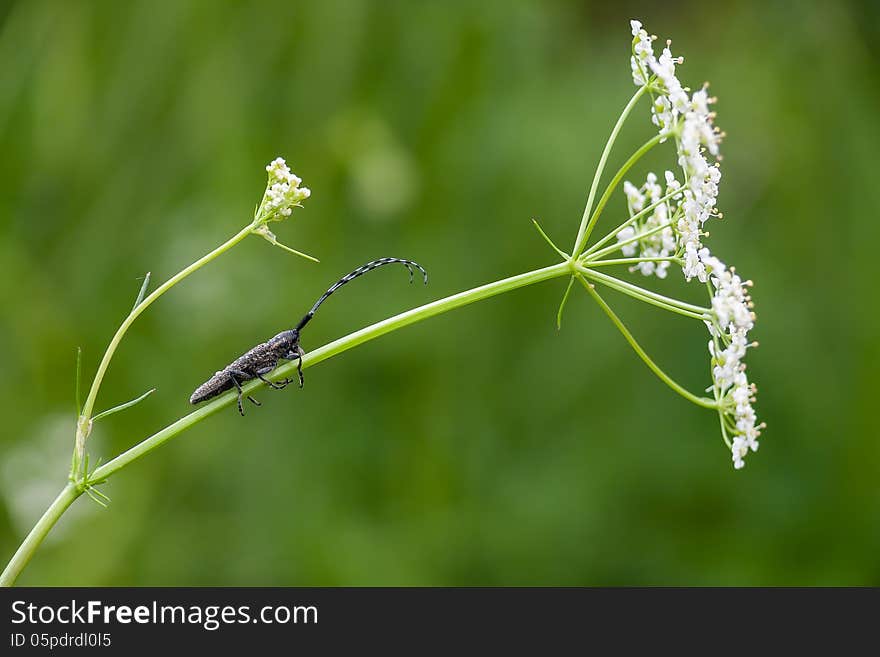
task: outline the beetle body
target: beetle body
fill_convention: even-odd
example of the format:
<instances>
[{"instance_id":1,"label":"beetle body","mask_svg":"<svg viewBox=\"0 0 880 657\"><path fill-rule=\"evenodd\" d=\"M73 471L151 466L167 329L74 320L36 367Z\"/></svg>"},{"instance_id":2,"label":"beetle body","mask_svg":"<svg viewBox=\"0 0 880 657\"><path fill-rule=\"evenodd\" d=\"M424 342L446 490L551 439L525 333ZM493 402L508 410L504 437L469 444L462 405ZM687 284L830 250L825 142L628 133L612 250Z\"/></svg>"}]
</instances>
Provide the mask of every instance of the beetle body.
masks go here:
<instances>
[{"instance_id":1,"label":"beetle body","mask_svg":"<svg viewBox=\"0 0 880 657\"><path fill-rule=\"evenodd\" d=\"M310 322L320 305L339 288L358 277L384 265L395 263L403 264L409 271L411 283L413 278L413 268L418 268L427 284L427 272L416 261L394 258L382 258L362 265L337 281L318 300L293 329L282 331L267 341L257 345L239 357L223 369L218 371L191 394L190 403L195 404L208 400L234 388L239 392L237 401L239 413L244 416L241 400L243 396L242 383L255 379L259 379L272 388L283 389L292 382L288 378L275 383L264 376L277 367L280 360L297 360L297 368L300 387L303 387L302 358L305 354L299 343L301 331ZM259 406L259 401L248 395L249 400Z\"/></svg>"},{"instance_id":2,"label":"beetle body","mask_svg":"<svg viewBox=\"0 0 880 657\"><path fill-rule=\"evenodd\" d=\"M282 359L290 360L299 359L304 353L299 346L299 331L295 329L281 332L269 340L257 345L235 360L223 369L216 372L213 376L194 391L190 399L190 404L198 404L233 388L240 388L240 384L255 378L263 379L263 375L272 371ZM289 382L275 385L285 387Z\"/></svg>"}]
</instances>

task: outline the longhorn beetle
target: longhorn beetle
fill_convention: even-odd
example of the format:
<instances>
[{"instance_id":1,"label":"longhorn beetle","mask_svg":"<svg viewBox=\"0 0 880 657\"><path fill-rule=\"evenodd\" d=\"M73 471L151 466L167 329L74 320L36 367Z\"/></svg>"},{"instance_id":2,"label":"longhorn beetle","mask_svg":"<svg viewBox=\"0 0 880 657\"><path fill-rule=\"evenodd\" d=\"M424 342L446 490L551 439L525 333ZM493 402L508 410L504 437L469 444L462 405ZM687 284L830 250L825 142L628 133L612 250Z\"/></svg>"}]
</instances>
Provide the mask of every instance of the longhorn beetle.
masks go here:
<instances>
[{"instance_id":1,"label":"longhorn beetle","mask_svg":"<svg viewBox=\"0 0 880 657\"><path fill-rule=\"evenodd\" d=\"M192 393L189 403L196 404L212 398L234 387L238 392L237 402L239 413L244 416L242 401L243 394L242 383L257 378L275 389L283 389L293 381L286 378L282 381L272 382L264 377L278 365L279 360L296 360L300 387L303 388L302 358L305 353L299 344L301 331L306 326L322 303L335 291L352 280L381 266L401 262L409 271L411 283L413 279L413 267L418 268L427 284L427 272L422 266L411 260L392 258L381 258L362 265L337 281L319 298L308 312L293 329L283 331L267 341L257 345L216 373ZM258 406L262 404L249 395L248 400Z\"/></svg>"}]
</instances>

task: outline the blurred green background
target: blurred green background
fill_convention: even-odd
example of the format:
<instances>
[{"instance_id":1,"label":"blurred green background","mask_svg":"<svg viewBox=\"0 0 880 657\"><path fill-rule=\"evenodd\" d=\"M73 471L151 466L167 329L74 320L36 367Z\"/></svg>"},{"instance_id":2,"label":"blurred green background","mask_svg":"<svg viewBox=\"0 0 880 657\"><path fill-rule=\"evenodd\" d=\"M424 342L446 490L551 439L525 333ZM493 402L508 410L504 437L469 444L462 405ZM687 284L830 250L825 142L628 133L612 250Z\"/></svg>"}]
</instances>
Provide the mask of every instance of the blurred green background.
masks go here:
<instances>
[{"instance_id":1,"label":"blurred green background","mask_svg":"<svg viewBox=\"0 0 880 657\"><path fill-rule=\"evenodd\" d=\"M694 87L710 79L725 140L720 204L726 219L711 224L713 252L755 281L760 349L749 354L750 375L759 385L758 413L770 425L744 471L734 472L714 414L686 403L653 377L585 293L573 294L561 333L553 325L563 281L544 283L443 315L352 350L307 372L305 390L260 391L264 406L241 418L230 408L179 437L108 482L109 510L81 498L55 529L19 582L31 585L317 585L880 584L880 444L875 413L878 393L877 214L870 202L878 179L880 84L877 63L880 17L876 4L761 2L640 6L636 3L170 2L23 2L3 5L0 32L0 301L0 551L3 563L65 481L74 431L74 350L81 345L88 380L148 269L158 283L227 238L247 222L263 190L266 162L282 154L314 194L277 232L281 240L322 258L315 266L252 237L161 299L133 327L112 365L97 406L102 409L158 386L149 401L96 425L89 452L109 458L186 413L190 391L233 356L295 322L331 281L366 260L389 255L419 260L432 274L429 286L407 285L405 271L381 270L332 297L303 337L307 350L394 313L470 287L555 262L528 222L535 216L564 247L573 240L593 170L608 132L631 93L628 19L637 17L687 59L679 74ZM708 385L705 328L609 292L607 297L658 361L693 391ZM627 125L610 162L612 170L653 132L644 103ZM654 152L631 178L669 166L671 150ZM676 274L654 289L693 295ZM625 208L618 194L602 226L617 224Z\"/></svg>"}]
</instances>

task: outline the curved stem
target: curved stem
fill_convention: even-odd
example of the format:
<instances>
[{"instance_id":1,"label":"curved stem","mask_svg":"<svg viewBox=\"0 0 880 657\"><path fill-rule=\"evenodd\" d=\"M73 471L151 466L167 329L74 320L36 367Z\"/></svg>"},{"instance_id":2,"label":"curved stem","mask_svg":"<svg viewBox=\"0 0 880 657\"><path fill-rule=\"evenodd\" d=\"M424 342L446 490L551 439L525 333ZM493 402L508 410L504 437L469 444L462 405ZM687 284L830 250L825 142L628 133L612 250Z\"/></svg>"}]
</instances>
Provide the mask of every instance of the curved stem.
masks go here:
<instances>
[{"instance_id":1,"label":"curved stem","mask_svg":"<svg viewBox=\"0 0 880 657\"><path fill-rule=\"evenodd\" d=\"M615 238L619 232L629 225L646 215L652 213L658 206L677 195L681 195L681 190L673 190L662 197L656 202L650 205L627 219L584 251L581 255L582 259L592 254L609 241Z\"/></svg>"},{"instance_id":2,"label":"curved stem","mask_svg":"<svg viewBox=\"0 0 880 657\"><path fill-rule=\"evenodd\" d=\"M540 225L538 221L533 218L532 221L535 227L539 233L543 238L559 256L566 260L570 260L570 255L558 248L552 240L546 233Z\"/></svg>"},{"instance_id":3,"label":"curved stem","mask_svg":"<svg viewBox=\"0 0 880 657\"><path fill-rule=\"evenodd\" d=\"M364 328L307 353L303 358L302 367L308 368L359 345L379 337L389 332L465 305L531 284L570 274L571 269L568 263L559 263L554 265L497 281L412 309ZM238 393L233 391L219 397L177 421L96 469L92 475L93 479L104 480L196 423L234 403ZM296 362L289 362L275 369L269 378L273 380L281 379L294 374L296 367ZM244 394L251 392L264 384L257 379L243 386Z\"/></svg>"},{"instance_id":4,"label":"curved stem","mask_svg":"<svg viewBox=\"0 0 880 657\"><path fill-rule=\"evenodd\" d=\"M588 278L594 281L638 300L674 313L690 318L702 321L706 321L710 319L709 314L702 314L687 310L675 305L670 304L657 298L653 293L650 295L637 291L643 289L636 286L628 287L621 285L622 281L616 282L601 279L590 275L589 270L585 270L581 273ZM616 281L618 279L610 279Z\"/></svg>"},{"instance_id":5,"label":"curved stem","mask_svg":"<svg viewBox=\"0 0 880 657\"><path fill-rule=\"evenodd\" d=\"M589 254L589 258L594 259L598 259L603 257L620 249L624 246L640 241L645 238L671 227L672 223L667 222L644 232L636 234L634 237L624 240Z\"/></svg>"},{"instance_id":6,"label":"curved stem","mask_svg":"<svg viewBox=\"0 0 880 657\"><path fill-rule=\"evenodd\" d=\"M588 292L592 296L615 325L636 353L654 373L659 378L674 391L686 399L702 407L716 409L719 404L714 400L694 395L675 381L659 368L638 343L623 323L597 292L591 284L584 279L582 275L578 274L578 278Z\"/></svg>"},{"instance_id":7,"label":"curved stem","mask_svg":"<svg viewBox=\"0 0 880 657\"><path fill-rule=\"evenodd\" d=\"M77 422L77 432L70 476L72 480L77 479L84 454L84 444L92 425L92 414L99 390L112 358L126 332L141 313L170 288L238 243L254 230L253 224L249 224L231 238L201 258L197 260L170 278L135 306L119 327L110 342L99 365Z\"/></svg>"},{"instance_id":8,"label":"curved stem","mask_svg":"<svg viewBox=\"0 0 880 657\"><path fill-rule=\"evenodd\" d=\"M568 283L565 291L557 311L557 330L561 330L561 324L564 310L572 288L574 283L574 276L571 276Z\"/></svg>"},{"instance_id":9,"label":"curved stem","mask_svg":"<svg viewBox=\"0 0 880 657\"><path fill-rule=\"evenodd\" d=\"M165 292L183 279L232 247L252 232L253 227L249 224L226 242L171 277L150 294L139 304L135 306L117 330L110 342L100 363L82 410L82 415L90 417L104 376L117 347L130 326L140 314Z\"/></svg>"},{"instance_id":10,"label":"curved stem","mask_svg":"<svg viewBox=\"0 0 880 657\"><path fill-rule=\"evenodd\" d=\"M623 124L635 105L648 88L646 85L639 88L629 101L619 117L610 135L602 153L589 191L588 198L571 255L573 259L578 257L584 246L588 237L588 224L590 220L593 203L598 186L612 147Z\"/></svg>"},{"instance_id":11,"label":"curved stem","mask_svg":"<svg viewBox=\"0 0 880 657\"><path fill-rule=\"evenodd\" d=\"M647 298L656 300L665 304L693 312L701 315L705 314L707 319L711 309L692 304L659 294L628 282L588 268L579 266L577 269L581 274L598 281L638 295Z\"/></svg>"},{"instance_id":12,"label":"curved stem","mask_svg":"<svg viewBox=\"0 0 880 657\"><path fill-rule=\"evenodd\" d=\"M73 483L69 483L59 494L26 537L0 576L0 586L7 587L12 586L23 569L27 566L36 550L49 532L69 506L82 494Z\"/></svg>"},{"instance_id":13,"label":"curved stem","mask_svg":"<svg viewBox=\"0 0 880 657\"><path fill-rule=\"evenodd\" d=\"M609 200L611 195L626 173L637 161L655 146L669 135L665 133L661 133L656 135L640 147L624 164L617 172L606 188L597 205L595 210L592 214L584 236L584 245L586 244L605 206Z\"/></svg>"},{"instance_id":14,"label":"curved stem","mask_svg":"<svg viewBox=\"0 0 880 657\"><path fill-rule=\"evenodd\" d=\"M459 293L396 315L336 340L305 355L301 367L307 368L392 331L462 306L525 286L573 273L569 262L562 262L551 266L517 275ZM233 404L237 396L235 392L222 395L149 437L95 470L88 478L97 485L202 420ZM0 577L0 586L11 586L27 564L42 541L64 512L83 491L75 482L71 482L63 490L27 536ZM280 379L293 374L296 367L295 362L289 362L274 370L270 379ZM244 394L248 393L265 384L257 379L243 386ZM215 257L223 251L214 250ZM232 246L228 241L223 247Z\"/></svg>"}]
</instances>

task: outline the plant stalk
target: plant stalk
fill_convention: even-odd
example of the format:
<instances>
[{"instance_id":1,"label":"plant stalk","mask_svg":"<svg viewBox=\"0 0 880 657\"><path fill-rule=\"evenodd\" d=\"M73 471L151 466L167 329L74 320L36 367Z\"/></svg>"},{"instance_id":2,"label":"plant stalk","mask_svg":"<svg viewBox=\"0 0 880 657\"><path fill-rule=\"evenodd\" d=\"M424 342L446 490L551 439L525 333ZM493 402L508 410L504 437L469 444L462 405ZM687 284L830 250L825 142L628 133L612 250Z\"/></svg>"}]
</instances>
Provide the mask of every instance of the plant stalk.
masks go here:
<instances>
[{"instance_id":1,"label":"plant stalk","mask_svg":"<svg viewBox=\"0 0 880 657\"><path fill-rule=\"evenodd\" d=\"M0 576L0 586L5 587L13 586L18 576L28 563L37 549L51 529L55 525L66 510L81 494L74 483L69 483L59 494L28 534L15 553Z\"/></svg>"},{"instance_id":2,"label":"plant stalk","mask_svg":"<svg viewBox=\"0 0 880 657\"><path fill-rule=\"evenodd\" d=\"M412 309L359 330L316 349L303 357L302 368L310 367L387 333L457 308L525 286L574 273L568 261L500 280ZM98 468L90 476L90 482L100 483L202 420L235 403L237 393L233 391L220 396L161 430ZM82 492L72 481L63 490L27 536L0 577L0 586L12 586L43 540L65 511ZM295 362L289 362L275 369L269 378L277 380L293 374L296 368ZM215 257L231 246L250 231L250 226L246 232L241 233L211 253ZM244 393L247 394L265 384L257 379L243 386ZM183 272L196 270L190 267L174 277L179 281ZM194 264L205 264L207 256ZM153 295L149 295L142 305L147 304ZM114 336L113 349L119 343Z\"/></svg>"},{"instance_id":3,"label":"plant stalk","mask_svg":"<svg viewBox=\"0 0 880 657\"><path fill-rule=\"evenodd\" d=\"M707 398L694 395L667 375L648 355L635 339L625 325L596 291L592 285L579 273L577 277L581 283L615 325L636 353L656 376L674 391L692 403L705 408L717 409L719 405L717 401Z\"/></svg>"},{"instance_id":4,"label":"plant stalk","mask_svg":"<svg viewBox=\"0 0 880 657\"><path fill-rule=\"evenodd\" d=\"M72 481L77 481L84 455L85 443L92 426L92 414L99 390L114 354L126 332L137 318L157 299L168 290L182 280L234 246L254 231L254 223L248 225L215 249L189 265L163 283L139 303L134 306L129 314L120 325L110 342L99 365L78 419L75 445L70 476Z\"/></svg>"},{"instance_id":5,"label":"plant stalk","mask_svg":"<svg viewBox=\"0 0 880 657\"><path fill-rule=\"evenodd\" d=\"M591 224L591 213L597 189L611 150L622 127L633 108L648 88L646 85L639 88L626 105L614 126L601 155L599 163L596 169L589 193L588 198L571 255L571 259L576 259L580 254L586 244L589 235L588 230L588 224Z\"/></svg>"}]
</instances>

